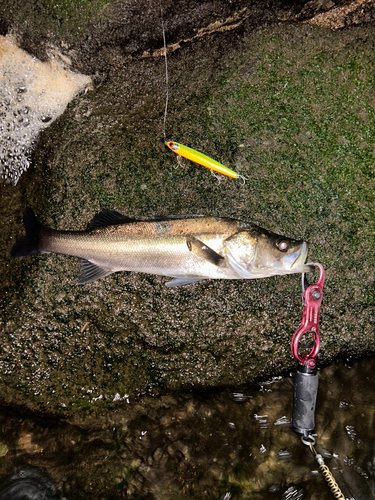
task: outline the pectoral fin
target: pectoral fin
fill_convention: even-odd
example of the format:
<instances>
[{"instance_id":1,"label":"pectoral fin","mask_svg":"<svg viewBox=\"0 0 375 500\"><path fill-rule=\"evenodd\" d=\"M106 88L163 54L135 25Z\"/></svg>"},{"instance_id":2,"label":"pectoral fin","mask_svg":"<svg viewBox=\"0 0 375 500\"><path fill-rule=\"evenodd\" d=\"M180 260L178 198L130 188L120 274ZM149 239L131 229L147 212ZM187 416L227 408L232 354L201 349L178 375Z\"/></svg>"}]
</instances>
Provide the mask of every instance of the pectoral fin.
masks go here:
<instances>
[{"instance_id":1,"label":"pectoral fin","mask_svg":"<svg viewBox=\"0 0 375 500\"><path fill-rule=\"evenodd\" d=\"M224 259L223 257L209 247L204 243L193 236L189 236L186 240L187 245L190 251L195 255L207 261L216 266L219 266Z\"/></svg>"},{"instance_id":2,"label":"pectoral fin","mask_svg":"<svg viewBox=\"0 0 375 500\"><path fill-rule=\"evenodd\" d=\"M168 287L175 287L187 284L189 284L203 280L208 278L200 277L195 278L185 277L177 277L175 278L174 278L170 281L166 283L167 288Z\"/></svg>"},{"instance_id":3,"label":"pectoral fin","mask_svg":"<svg viewBox=\"0 0 375 500\"><path fill-rule=\"evenodd\" d=\"M112 273L112 270L98 266L87 260L81 259L80 275L79 276L78 284L84 284L92 282L96 280L104 277Z\"/></svg>"}]
</instances>

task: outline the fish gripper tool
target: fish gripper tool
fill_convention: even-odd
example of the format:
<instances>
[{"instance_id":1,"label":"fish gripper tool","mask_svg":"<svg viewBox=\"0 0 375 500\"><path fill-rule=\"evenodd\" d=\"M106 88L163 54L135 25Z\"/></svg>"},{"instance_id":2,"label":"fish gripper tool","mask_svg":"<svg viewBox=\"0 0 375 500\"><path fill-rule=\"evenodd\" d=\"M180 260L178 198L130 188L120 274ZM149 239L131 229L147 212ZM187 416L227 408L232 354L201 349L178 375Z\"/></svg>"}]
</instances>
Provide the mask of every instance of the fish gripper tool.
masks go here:
<instances>
[{"instance_id":1,"label":"fish gripper tool","mask_svg":"<svg viewBox=\"0 0 375 500\"><path fill-rule=\"evenodd\" d=\"M301 323L293 335L291 343L291 350L293 357L299 362L294 381L293 412L291 424L291 429L307 438L314 432L315 424L315 410L318 387L318 380L316 364L316 359L320 348L319 327L320 308L323 296L324 272L323 266L317 262L312 264L319 269L320 273L318 280L315 284L310 284L307 279L305 273L302 274L302 298L303 310ZM312 336L312 342L308 345L302 345L301 342L302 337L307 334ZM302 349L304 350L304 354L298 352ZM307 348L311 350L306 354Z\"/></svg>"},{"instance_id":2,"label":"fish gripper tool","mask_svg":"<svg viewBox=\"0 0 375 500\"><path fill-rule=\"evenodd\" d=\"M292 356L302 365L307 364L308 368L313 369L316 365L316 358L320 347L319 328L320 309L323 296L324 273L323 266L317 263L313 263L314 266L319 268L320 272L319 278L316 284L309 284L305 273L302 274L302 301L303 307L302 320L300 325L295 332L292 338L291 345ZM313 340L310 352L302 356L299 353L300 343L302 336L310 332L312 334Z\"/></svg>"}]
</instances>

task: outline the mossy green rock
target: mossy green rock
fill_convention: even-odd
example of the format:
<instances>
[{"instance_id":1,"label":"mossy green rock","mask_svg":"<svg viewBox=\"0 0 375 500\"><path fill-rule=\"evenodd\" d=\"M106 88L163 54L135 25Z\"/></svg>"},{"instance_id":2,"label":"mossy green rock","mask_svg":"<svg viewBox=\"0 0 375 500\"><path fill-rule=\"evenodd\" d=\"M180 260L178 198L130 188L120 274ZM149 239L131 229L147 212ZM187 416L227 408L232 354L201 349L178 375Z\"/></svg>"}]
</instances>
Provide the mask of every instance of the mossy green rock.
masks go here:
<instances>
[{"instance_id":1,"label":"mossy green rock","mask_svg":"<svg viewBox=\"0 0 375 500\"><path fill-rule=\"evenodd\" d=\"M83 229L96 213L106 207L135 217L186 213L225 216L252 221L272 231L310 241L310 260L321 262L327 272L321 318L321 365L339 356L374 353L375 286L374 273L375 212L374 207L374 74L373 27L361 27L340 33L307 26L281 25L254 30L244 24L240 35L235 31L200 38L168 56L169 98L166 137L203 151L246 177L245 183L225 178L217 179L203 167L178 161L164 146L165 67L163 58L132 58L119 50L107 79L73 102L64 116L39 138L33 166L15 187L5 186L2 193L5 224L1 240L2 260L0 387L3 401L23 404L34 409L70 414L90 412L123 404L141 394L196 388L237 386L261 377L279 374L296 366L289 349L290 339L302 316L300 276L277 277L255 281L209 281L174 289L165 288L166 278L123 272L85 286L77 286L78 261L71 257L51 255L13 260L8 255L16 237L22 234L21 218L24 206L31 205L43 223L61 229Z\"/></svg>"}]
</instances>

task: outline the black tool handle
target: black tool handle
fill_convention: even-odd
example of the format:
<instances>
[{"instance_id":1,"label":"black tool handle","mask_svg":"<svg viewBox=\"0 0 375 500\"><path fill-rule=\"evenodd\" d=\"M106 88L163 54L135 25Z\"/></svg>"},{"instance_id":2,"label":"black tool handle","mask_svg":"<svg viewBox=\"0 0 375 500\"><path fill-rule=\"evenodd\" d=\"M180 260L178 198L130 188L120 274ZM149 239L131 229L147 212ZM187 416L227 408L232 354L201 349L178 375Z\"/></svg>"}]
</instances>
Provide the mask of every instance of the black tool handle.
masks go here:
<instances>
[{"instance_id":1,"label":"black tool handle","mask_svg":"<svg viewBox=\"0 0 375 500\"><path fill-rule=\"evenodd\" d=\"M315 369L309 369L306 362L304 365L299 365L298 370L295 375L294 385L293 410L291 425L292 430L307 437L313 433L315 428L315 411L318 388L318 376Z\"/></svg>"}]
</instances>

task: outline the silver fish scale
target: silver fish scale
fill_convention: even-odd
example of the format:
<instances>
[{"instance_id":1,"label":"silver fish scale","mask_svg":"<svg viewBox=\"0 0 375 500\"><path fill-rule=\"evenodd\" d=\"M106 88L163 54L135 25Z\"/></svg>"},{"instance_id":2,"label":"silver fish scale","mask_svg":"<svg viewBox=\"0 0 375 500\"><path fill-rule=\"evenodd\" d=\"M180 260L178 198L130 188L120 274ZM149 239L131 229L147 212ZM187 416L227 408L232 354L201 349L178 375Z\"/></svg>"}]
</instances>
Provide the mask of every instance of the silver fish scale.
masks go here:
<instances>
[{"instance_id":1,"label":"silver fish scale","mask_svg":"<svg viewBox=\"0 0 375 500\"><path fill-rule=\"evenodd\" d=\"M39 253L55 253L71 255L83 259L84 263L81 273L80 283L89 282L82 274L90 275L90 281L117 271L134 271L185 279L186 283L190 279L247 279L294 273L305 272L310 269L304 264L307 253L306 243L279 236L250 224L230 219L211 218L173 219L165 221L117 222L122 215L116 213L117 223L84 231L57 231L42 226L38 249ZM278 249L278 241L283 241L283 252ZM106 217L112 216L106 212Z\"/></svg>"}]
</instances>

